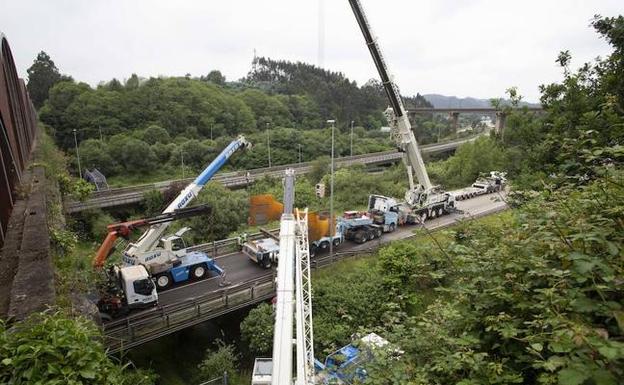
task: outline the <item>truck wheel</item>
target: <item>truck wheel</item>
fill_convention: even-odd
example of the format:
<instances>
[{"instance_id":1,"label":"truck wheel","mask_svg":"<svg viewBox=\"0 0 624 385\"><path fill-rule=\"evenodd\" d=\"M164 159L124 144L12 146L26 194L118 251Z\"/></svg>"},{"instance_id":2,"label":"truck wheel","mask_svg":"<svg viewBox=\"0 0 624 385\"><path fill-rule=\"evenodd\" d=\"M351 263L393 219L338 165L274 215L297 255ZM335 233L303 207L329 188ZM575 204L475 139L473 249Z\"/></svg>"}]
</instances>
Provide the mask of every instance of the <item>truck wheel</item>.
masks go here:
<instances>
[{"instance_id":1,"label":"truck wheel","mask_svg":"<svg viewBox=\"0 0 624 385\"><path fill-rule=\"evenodd\" d=\"M329 243L328 241L324 241L320 243L320 249L325 250L327 250L329 247Z\"/></svg>"},{"instance_id":2,"label":"truck wheel","mask_svg":"<svg viewBox=\"0 0 624 385\"><path fill-rule=\"evenodd\" d=\"M370 230L367 232L368 240L370 241L374 239L375 237L374 230Z\"/></svg>"},{"instance_id":3,"label":"truck wheel","mask_svg":"<svg viewBox=\"0 0 624 385\"><path fill-rule=\"evenodd\" d=\"M374 233L375 238L380 238L382 236L382 232L381 229L376 229L375 228Z\"/></svg>"},{"instance_id":4,"label":"truck wheel","mask_svg":"<svg viewBox=\"0 0 624 385\"><path fill-rule=\"evenodd\" d=\"M206 274L206 267L203 265L197 265L192 268L191 273L191 278L194 279L199 280L204 278Z\"/></svg>"},{"instance_id":5,"label":"truck wheel","mask_svg":"<svg viewBox=\"0 0 624 385\"><path fill-rule=\"evenodd\" d=\"M156 276L156 285L158 289L163 290L167 288L171 285L171 278L169 274L167 273L163 273Z\"/></svg>"},{"instance_id":6,"label":"truck wheel","mask_svg":"<svg viewBox=\"0 0 624 385\"><path fill-rule=\"evenodd\" d=\"M431 209L429 214L428 217L432 219L436 218L436 212L435 208L433 209Z\"/></svg>"},{"instance_id":7,"label":"truck wheel","mask_svg":"<svg viewBox=\"0 0 624 385\"><path fill-rule=\"evenodd\" d=\"M444 214L444 211L442 207L438 208L437 212L437 216L440 217Z\"/></svg>"},{"instance_id":8,"label":"truck wheel","mask_svg":"<svg viewBox=\"0 0 624 385\"><path fill-rule=\"evenodd\" d=\"M340 239L337 238L332 241L333 242L333 246L335 247L340 245L341 241L340 243Z\"/></svg>"},{"instance_id":9,"label":"truck wheel","mask_svg":"<svg viewBox=\"0 0 624 385\"><path fill-rule=\"evenodd\" d=\"M272 264L270 259L267 260L262 263L263 268L267 269L271 268Z\"/></svg>"},{"instance_id":10,"label":"truck wheel","mask_svg":"<svg viewBox=\"0 0 624 385\"><path fill-rule=\"evenodd\" d=\"M314 244L310 244L309 249L310 258L311 257L315 257L317 252L317 246Z\"/></svg>"},{"instance_id":11,"label":"truck wheel","mask_svg":"<svg viewBox=\"0 0 624 385\"><path fill-rule=\"evenodd\" d=\"M420 220L422 224L424 224L427 218L427 214L426 212L422 212L420 216Z\"/></svg>"},{"instance_id":12,"label":"truck wheel","mask_svg":"<svg viewBox=\"0 0 624 385\"><path fill-rule=\"evenodd\" d=\"M389 226L389 232L394 232L396 229L396 225L393 223L392 222Z\"/></svg>"},{"instance_id":13,"label":"truck wheel","mask_svg":"<svg viewBox=\"0 0 624 385\"><path fill-rule=\"evenodd\" d=\"M365 232L362 230L358 230L355 235L354 238L355 242L359 244L362 244L366 242L367 241L367 237Z\"/></svg>"}]
</instances>

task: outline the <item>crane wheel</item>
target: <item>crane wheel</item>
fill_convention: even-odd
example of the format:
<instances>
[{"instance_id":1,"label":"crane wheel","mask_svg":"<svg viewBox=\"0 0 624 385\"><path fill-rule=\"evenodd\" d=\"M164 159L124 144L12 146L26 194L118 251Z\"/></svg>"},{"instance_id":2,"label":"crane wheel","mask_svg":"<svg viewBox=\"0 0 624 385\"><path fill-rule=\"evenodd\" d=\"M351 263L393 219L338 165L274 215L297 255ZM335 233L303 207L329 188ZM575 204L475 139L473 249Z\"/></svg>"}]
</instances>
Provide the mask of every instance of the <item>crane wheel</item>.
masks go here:
<instances>
[{"instance_id":1,"label":"crane wheel","mask_svg":"<svg viewBox=\"0 0 624 385\"><path fill-rule=\"evenodd\" d=\"M191 278L197 280L203 279L205 276L207 272L205 265L194 265L191 271Z\"/></svg>"},{"instance_id":2,"label":"crane wheel","mask_svg":"<svg viewBox=\"0 0 624 385\"><path fill-rule=\"evenodd\" d=\"M320 246L319 244L321 250L327 250L329 247L329 243L328 241L324 241L320 243Z\"/></svg>"},{"instance_id":3,"label":"crane wheel","mask_svg":"<svg viewBox=\"0 0 624 385\"><path fill-rule=\"evenodd\" d=\"M396 225L393 223L392 222L389 226L389 232L394 232L396 229Z\"/></svg>"},{"instance_id":4,"label":"crane wheel","mask_svg":"<svg viewBox=\"0 0 624 385\"><path fill-rule=\"evenodd\" d=\"M167 288L171 285L171 278L169 274L167 273L163 273L156 276L156 285L158 289L163 290Z\"/></svg>"},{"instance_id":5,"label":"crane wheel","mask_svg":"<svg viewBox=\"0 0 624 385\"><path fill-rule=\"evenodd\" d=\"M339 246L341 242L339 241L341 240L337 238L332 241L334 247L335 247Z\"/></svg>"},{"instance_id":6,"label":"crane wheel","mask_svg":"<svg viewBox=\"0 0 624 385\"><path fill-rule=\"evenodd\" d=\"M444 211L442 207L441 207L437 209L437 213L438 217L441 217L444 213Z\"/></svg>"}]
</instances>

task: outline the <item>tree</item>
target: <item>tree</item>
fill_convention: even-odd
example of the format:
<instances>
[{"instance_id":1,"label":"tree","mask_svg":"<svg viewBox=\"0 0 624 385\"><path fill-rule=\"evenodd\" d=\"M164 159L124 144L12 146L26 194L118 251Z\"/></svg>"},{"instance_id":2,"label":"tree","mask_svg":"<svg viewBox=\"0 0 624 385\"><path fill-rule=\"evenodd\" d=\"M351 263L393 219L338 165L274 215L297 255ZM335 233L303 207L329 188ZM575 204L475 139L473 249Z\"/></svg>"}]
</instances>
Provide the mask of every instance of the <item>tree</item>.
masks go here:
<instances>
[{"instance_id":1,"label":"tree","mask_svg":"<svg viewBox=\"0 0 624 385\"><path fill-rule=\"evenodd\" d=\"M43 105L48 96L49 89L58 82L64 79L55 64L47 53L41 51L37 56L32 66L27 69L28 77L28 82L27 87L34 105L38 109Z\"/></svg>"},{"instance_id":2,"label":"tree","mask_svg":"<svg viewBox=\"0 0 624 385\"><path fill-rule=\"evenodd\" d=\"M208 75L204 77L204 76L200 77L200 80L213 83L220 86L224 86L226 81L226 79L224 75L218 70L212 70L212 71L208 73Z\"/></svg>"},{"instance_id":3,"label":"tree","mask_svg":"<svg viewBox=\"0 0 624 385\"><path fill-rule=\"evenodd\" d=\"M270 354L273 342L274 311L272 306L266 303L262 303L250 311L249 313L241 323L240 327L242 340L247 344L251 353L257 356Z\"/></svg>"},{"instance_id":4,"label":"tree","mask_svg":"<svg viewBox=\"0 0 624 385\"><path fill-rule=\"evenodd\" d=\"M220 340L216 340L215 347L206 351L204 358L198 366L198 373L197 377L198 382L206 381L222 377L226 371L230 375L234 374L237 370L238 361L239 357L236 353L234 345L229 345Z\"/></svg>"}]
</instances>

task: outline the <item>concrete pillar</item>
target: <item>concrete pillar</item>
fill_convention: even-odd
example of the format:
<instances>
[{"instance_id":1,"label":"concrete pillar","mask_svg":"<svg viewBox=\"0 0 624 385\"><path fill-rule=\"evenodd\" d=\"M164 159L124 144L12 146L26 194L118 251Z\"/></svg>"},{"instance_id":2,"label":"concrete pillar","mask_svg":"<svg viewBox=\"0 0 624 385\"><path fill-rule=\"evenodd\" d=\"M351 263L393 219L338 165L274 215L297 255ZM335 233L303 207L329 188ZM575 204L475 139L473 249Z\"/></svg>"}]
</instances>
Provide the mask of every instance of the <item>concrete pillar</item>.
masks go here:
<instances>
[{"instance_id":1,"label":"concrete pillar","mask_svg":"<svg viewBox=\"0 0 624 385\"><path fill-rule=\"evenodd\" d=\"M496 134L501 136L502 137L505 126L506 118L506 113L502 111L497 111L496 113L496 117L495 132Z\"/></svg>"},{"instance_id":2,"label":"concrete pillar","mask_svg":"<svg viewBox=\"0 0 624 385\"><path fill-rule=\"evenodd\" d=\"M459 114L461 113L457 112L451 112L450 111L449 116L451 120L451 126L456 135L457 135L457 131L459 127L458 122Z\"/></svg>"}]
</instances>

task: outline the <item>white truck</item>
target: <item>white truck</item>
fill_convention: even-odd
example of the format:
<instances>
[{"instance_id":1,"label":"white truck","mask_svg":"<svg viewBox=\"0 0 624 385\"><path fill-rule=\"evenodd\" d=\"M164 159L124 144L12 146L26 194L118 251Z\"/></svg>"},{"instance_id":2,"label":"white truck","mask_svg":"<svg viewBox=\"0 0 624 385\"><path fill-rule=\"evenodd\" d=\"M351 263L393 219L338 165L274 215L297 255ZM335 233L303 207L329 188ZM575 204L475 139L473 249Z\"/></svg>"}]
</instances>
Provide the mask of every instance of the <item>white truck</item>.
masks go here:
<instances>
[{"instance_id":1,"label":"white truck","mask_svg":"<svg viewBox=\"0 0 624 385\"><path fill-rule=\"evenodd\" d=\"M507 182L505 173L496 171L491 171L489 176L485 177L479 177L470 187L459 190L453 191L452 194L457 201L469 199L477 196L503 191Z\"/></svg>"}]
</instances>

